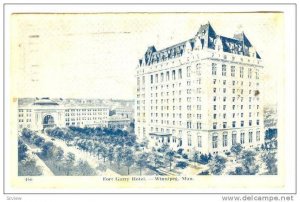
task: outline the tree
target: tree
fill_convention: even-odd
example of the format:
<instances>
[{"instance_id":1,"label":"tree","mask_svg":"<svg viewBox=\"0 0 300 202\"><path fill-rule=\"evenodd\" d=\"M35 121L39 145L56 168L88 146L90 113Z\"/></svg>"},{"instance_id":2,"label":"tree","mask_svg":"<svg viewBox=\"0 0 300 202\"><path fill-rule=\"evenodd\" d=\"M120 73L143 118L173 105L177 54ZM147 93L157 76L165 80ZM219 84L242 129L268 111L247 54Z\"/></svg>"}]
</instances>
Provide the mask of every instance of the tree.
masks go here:
<instances>
[{"instance_id":1,"label":"tree","mask_svg":"<svg viewBox=\"0 0 300 202\"><path fill-rule=\"evenodd\" d=\"M57 147L56 149L55 147L53 154L54 152L55 161L56 159L57 163L55 163L56 167L58 167L59 172L61 168L60 166L64 157L64 152L61 147Z\"/></svg>"},{"instance_id":2,"label":"tree","mask_svg":"<svg viewBox=\"0 0 300 202\"><path fill-rule=\"evenodd\" d=\"M201 154L200 157L199 163L203 164L207 164L209 161L209 156L208 158L207 154Z\"/></svg>"},{"instance_id":3,"label":"tree","mask_svg":"<svg viewBox=\"0 0 300 202\"><path fill-rule=\"evenodd\" d=\"M67 169L67 175L70 175L71 168L73 168L75 160L75 155L73 153L69 152L68 151L65 161Z\"/></svg>"},{"instance_id":4,"label":"tree","mask_svg":"<svg viewBox=\"0 0 300 202\"><path fill-rule=\"evenodd\" d=\"M262 155L262 159L265 164L267 168L267 173L265 174L270 175L277 175L278 171L277 166L277 160L276 155L275 153L267 152Z\"/></svg>"},{"instance_id":5,"label":"tree","mask_svg":"<svg viewBox=\"0 0 300 202\"><path fill-rule=\"evenodd\" d=\"M192 157L194 162L197 163L199 159L199 154L196 150L195 152L194 150L193 155Z\"/></svg>"},{"instance_id":6,"label":"tree","mask_svg":"<svg viewBox=\"0 0 300 202\"><path fill-rule=\"evenodd\" d=\"M27 128L23 128L21 134L21 135L27 139L30 139L34 133L28 129Z\"/></svg>"},{"instance_id":7,"label":"tree","mask_svg":"<svg viewBox=\"0 0 300 202\"><path fill-rule=\"evenodd\" d=\"M143 138L143 140L141 144L141 147L145 148L143 147L148 148L149 142L148 138Z\"/></svg>"},{"instance_id":8,"label":"tree","mask_svg":"<svg viewBox=\"0 0 300 202\"><path fill-rule=\"evenodd\" d=\"M258 164L257 166L255 158L256 154L254 151L248 150L244 150L241 155L242 162L243 168L243 174L246 175L254 175L258 172L259 168Z\"/></svg>"},{"instance_id":9,"label":"tree","mask_svg":"<svg viewBox=\"0 0 300 202\"><path fill-rule=\"evenodd\" d=\"M137 162L136 163L140 170L140 175L142 175L142 169L147 165L149 154L147 153L140 153L137 158Z\"/></svg>"},{"instance_id":10,"label":"tree","mask_svg":"<svg viewBox=\"0 0 300 202\"><path fill-rule=\"evenodd\" d=\"M102 153L100 153L103 159L104 164L105 162L105 161L109 154L109 152L105 145L101 145L100 148L101 148L100 151Z\"/></svg>"},{"instance_id":11,"label":"tree","mask_svg":"<svg viewBox=\"0 0 300 202\"><path fill-rule=\"evenodd\" d=\"M175 152L172 150L170 150L166 152L167 162L168 160L169 166L169 167L170 172L172 167L172 163L174 160Z\"/></svg>"},{"instance_id":12,"label":"tree","mask_svg":"<svg viewBox=\"0 0 300 202\"><path fill-rule=\"evenodd\" d=\"M53 150L54 146L53 143L48 141L47 143L46 141L44 145L43 143L41 155L45 158L52 158L53 154Z\"/></svg>"},{"instance_id":13,"label":"tree","mask_svg":"<svg viewBox=\"0 0 300 202\"><path fill-rule=\"evenodd\" d=\"M134 156L133 152L130 148L126 148L124 154L124 164L128 169L128 176L130 173L130 167L134 164L135 160L134 162Z\"/></svg>"},{"instance_id":14,"label":"tree","mask_svg":"<svg viewBox=\"0 0 300 202\"><path fill-rule=\"evenodd\" d=\"M233 153L237 156L240 154L243 149L242 145L239 143L235 144L230 148L232 149L230 149L232 153Z\"/></svg>"},{"instance_id":15,"label":"tree","mask_svg":"<svg viewBox=\"0 0 300 202\"><path fill-rule=\"evenodd\" d=\"M30 158L26 158L28 159L23 160L18 163L18 175L21 176L37 176L42 175L42 172L40 167L36 165L36 163L35 159Z\"/></svg>"},{"instance_id":16,"label":"tree","mask_svg":"<svg viewBox=\"0 0 300 202\"><path fill-rule=\"evenodd\" d=\"M18 140L18 161L20 161L25 160L27 155L26 153L28 150L27 146L22 142L24 141Z\"/></svg>"},{"instance_id":17,"label":"tree","mask_svg":"<svg viewBox=\"0 0 300 202\"><path fill-rule=\"evenodd\" d=\"M157 168L162 166L163 164L163 157L161 153L157 152L152 152L151 158L154 164L154 167Z\"/></svg>"},{"instance_id":18,"label":"tree","mask_svg":"<svg viewBox=\"0 0 300 202\"><path fill-rule=\"evenodd\" d=\"M111 164L114 159L114 147L110 146L108 150L108 159L110 163L110 166Z\"/></svg>"},{"instance_id":19,"label":"tree","mask_svg":"<svg viewBox=\"0 0 300 202\"><path fill-rule=\"evenodd\" d=\"M218 155L216 156L215 156L209 164L209 168L210 168L212 174L215 175L221 175L223 170L225 167L226 159L223 157L219 155Z\"/></svg>"},{"instance_id":20,"label":"tree","mask_svg":"<svg viewBox=\"0 0 300 202\"><path fill-rule=\"evenodd\" d=\"M33 143L37 146L39 147L43 145L45 141L45 139L39 136L37 136L34 140L34 142Z\"/></svg>"},{"instance_id":21,"label":"tree","mask_svg":"<svg viewBox=\"0 0 300 202\"><path fill-rule=\"evenodd\" d=\"M75 175L86 176L94 176L96 173L94 169L89 165L87 161L80 160L77 165L76 168L76 170Z\"/></svg>"},{"instance_id":22,"label":"tree","mask_svg":"<svg viewBox=\"0 0 300 202\"><path fill-rule=\"evenodd\" d=\"M162 147L158 149L158 151L163 153L168 151L169 149L169 145L168 144L164 144L161 146Z\"/></svg>"},{"instance_id":23,"label":"tree","mask_svg":"<svg viewBox=\"0 0 300 202\"><path fill-rule=\"evenodd\" d=\"M115 156L116 154L115 158L118 168L118 170L120 170L120 166L123 158L123 151L122 146L121 148L120 146L116 148L116 152Z\"/></svg>"},{"instance_id":24,"label":"tree","mask_svg":"<svg viewBox=\"0 0 300 202\"><path fill-rule=\"evenodd\" d=\"M241 167L235 167L235 170L228 173L230 175L243 175L243 168Z\"/></svg>"}]
</instances>

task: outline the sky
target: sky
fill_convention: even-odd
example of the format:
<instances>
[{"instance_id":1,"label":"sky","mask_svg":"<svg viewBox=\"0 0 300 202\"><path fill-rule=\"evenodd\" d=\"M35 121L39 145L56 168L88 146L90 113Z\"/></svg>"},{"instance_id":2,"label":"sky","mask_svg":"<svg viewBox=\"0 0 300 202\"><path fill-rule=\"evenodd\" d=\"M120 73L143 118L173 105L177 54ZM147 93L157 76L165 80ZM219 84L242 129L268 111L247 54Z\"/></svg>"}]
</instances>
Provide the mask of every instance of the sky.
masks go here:
<instances>
[{"instance_id":1,"label":"sky","mask_svg":"<svg viewBox=\"0 0 300 202\"><path fill-rule=\"evenodd\" d=\"M11 27L10 31L11 43L11 68L10 75L11 92L13 97L51 97L74 98L104 98L131 99L135 98L135 71L138 63L138 59L142 57L148 46L154 45L158 50L194 37L201 25L210 22L216 33L224 36L231 37L237 32L243 31L261 56L265 65L263 77L263 89L265 102L276 103L277 89L281 82L281 76L284 71L284 35L283 14L277 13L122 13L101 13L99 14L12 14L11 19Z\"/></svg>"}]
</instances>

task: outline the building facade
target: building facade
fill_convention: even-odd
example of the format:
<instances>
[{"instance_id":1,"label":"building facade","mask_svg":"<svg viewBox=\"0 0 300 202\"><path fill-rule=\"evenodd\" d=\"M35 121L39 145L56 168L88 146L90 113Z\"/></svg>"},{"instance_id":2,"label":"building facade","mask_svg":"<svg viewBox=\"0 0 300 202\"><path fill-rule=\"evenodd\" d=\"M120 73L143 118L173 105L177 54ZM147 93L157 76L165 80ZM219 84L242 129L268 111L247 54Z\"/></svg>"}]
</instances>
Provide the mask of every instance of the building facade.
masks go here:
<instances>
[{"instance_id":1,"label":"building facade","mask_svg":"<svg viewBox=\"0 0 300 202\"><path fill-rule=\"evenodd\" d=\"M187 152L196 150L202 153L215 153L229 151L232 145L240 143L247 148L259 146L263 141L263 117L260 79L263 67L261 58L244 33L236 34L232 39L217 34L209 23L201 26L196 35L192 38L186 41L158 51L154 46L149 47L137 66L136 133L139 139L149 139L151 145L156 146L166 143L173 148L184 148Z\"/></svg>"},{"instance_id":2,"label":"building facade","mask_svg":"<svg viewBox=\"0 0 300 202\"><path fill-rule=\"evenodd\" d=\"M42 99L37 99L31 104L23 106L19 106L18 111L18 127L20 131L23 128L28 128L34 130L42 130L47 127L55 127L53 126L61 127L74 126L83 127L87 126L92 127L100 126L98 127L107 127L108 123L109 112L109 108L104 106L100 106L91 104L83 104L77 105L71 104L67 104L56 102L48 98L40 98Z\"/></svg>"},{"instance_id":3,"label":"building facade","mask_svg":"<svg viewBox=\"0 0 300 202\"><path fill-rule=\"evenodd\" d=\"M130 119L123 116L115 115L109 117L107 123L107 127L113 129L122 129L127 130L130 126L131 119L130 121Z\"/></svg>"}]
</instances>

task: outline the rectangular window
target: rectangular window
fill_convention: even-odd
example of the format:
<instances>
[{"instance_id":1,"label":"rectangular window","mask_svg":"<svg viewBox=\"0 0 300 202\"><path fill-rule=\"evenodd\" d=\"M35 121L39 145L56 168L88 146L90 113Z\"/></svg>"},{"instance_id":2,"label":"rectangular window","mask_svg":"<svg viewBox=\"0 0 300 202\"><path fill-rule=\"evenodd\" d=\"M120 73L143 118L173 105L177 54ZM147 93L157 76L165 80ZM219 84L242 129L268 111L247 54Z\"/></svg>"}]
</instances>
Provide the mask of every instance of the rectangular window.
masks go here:
<instances>
[{"instance_id":1,"label":"rectangular window","mask_svg":"<svg viewBox=\"0 0 300 202\"><path fill-rule=\"evenodd\" d=\"M181 79L182 79L182 69L179 69L178 72L178 78Z\"/></svg>"},{"instance_id":2,"label":"rectangular window","mask_svg":"<svg viewBox=\"0 0 300 202\"><path fill-rule=\"evenodd\" d=\"M249 120L249 126L252 126L252 120Z\"/></svg>"},{"instance_id":3,"label":"rectangular window","mask_svg":"<svg viewBox=\"0 0 300 202\"><path fill-rule=\"evenodd\" d=\"M232 136L232 145L235 145L236 143L237 136L235 131L234 133L233 131Z\"/></svg>"},{"instance_id":4,"label":"rectangular window","mask_svg":"<svg viewBox=\"0 0 300 202\"><path fill-rule=\"evenodd\" d=\"M175 80L176 79L175 70L172 70L172 79Z\"/></svg>"},{"instance_id":5,"label":"rectangular window","mask_svg":"<svg viewBox=\"0 0 300 202\"><path fill-rule=\"evenodd\" d=\"M168 70L166 73L166 81L169 81L169 76L170 78L169 72Z\"/></svg>"},{"instance_id":6,"label":"rectangular window","mask_svg":"<svg viewBox=\"0 0 300 202\"><path fill-rule=\"evenodd\" d=\"M188 123L187 121L187 128L189 128L190 129L192 124L191 124L190 120Z\"/></svg>"},{"instance_id":7,"label":"rectangular window","mask_svg":"<svg viewBox=\"0 0 300 202\"><path fill-rule=\"evenodd\" d=\"M235 77L235 66L231 66L231 76L234 77ZM234 84L233 83L233 85L234 85Z\"/></svg>"},{"instance_id":8,"label":"rectangular window","mask_svg":"<svg viewBox=\"0 0 300 202\"><path fill-rule=\"evenodd\" d=\"M188 146L192 146L191 136L192 135L188 134Z\"/></svg>"},{"instance_id":9,"label":"rectangular window","mask_svg":"<svg viewBox=\"0 0 300 202\"><path fill-rule=\"evenodd\" d=\"M164 73L161 73L161 82L165 81L164 80Z\"/></svg>"},{"instance_id":10,"label":"rectangular window","mask_svg":"<svg viewBox=\"0 0 300 202\"><path fill-rule=\"evenodd\" d=\"M248 70L248 78L251 79L252 79L252 69L250 67Z\"/></svg>"},{"instance_id":11,"label":"rectangular window","mask_svg":"<svg viewBox=\"0 0 300 202\"><path fill-rule=\"evenodd\" d=\"M196 69L196 73L197 75L201 75L201 68L200 64L197 64Z\"/></svg>"},{"instance_id":12,"label":"rectangular window","mask_svg":"<svg viewBox=\"0 0 300 202\"><path fill-rule=\"evenodd\" d=\"M245 143L245 136L244 132L241 132L240 137L240 143L243 144Z\"/></svg>"},{"instance_id":13,"label":"rectangular window","mask_svg":"<svg viewBox=\"0 0 300 202\"><path fill-rule=\"evenodd\" d=\"M216 75L217 73L217 65L214 63L212 63L212 75Z\"/></svg>"},{"instance_id":14,"label":"rectangular window","mask_svg":"<svg viewBox=\"0 0 300 202\"><path fill-rule=\"evenodd\" d=\"M151 75L151 79L149 80L151 80L151 84L153 84L153 75Z\"/></svg>"},{"instance_id":15,"label":"rectangular window","mask_svg":"<svg viewBox=\"0 0 300 202\"><path fill-rule=\"evenodd\" d=\"M250 131L249 134L249 143L252 143L253 138L252 135L253 132Z\"/></svg>"},{"instance_id":16,"label":"rectangular window","mask_svg":"<svg viewBox=\"0 0 300 202\"><path fill-rule=\"evenodd\" d=\"M227 126L227 122L223 122L223 128L224 130Z\"/></svg>"},{"instance_id":17,"label":"rectangular window","mask_svg":"<svg viewBox=\"0 0 300 202\"><path fill-rule=\"evenodd\" d=\"M222 76L226 76L226 65L222 65Z\"/></svg>"},{"instance_id":18,"label":"rectangular window","mask_svg":"<svg viewBox=\"0 0 300 202\"><path fill-rule=\"evenodd\" d=\"M244 74L244 67L240 67L240 78L243 78Z\"/></svg>"},{"instance_id":19,"label":"rectangular window","mask_svg":"<svg viewBox=\"0 0 300 202\"><path fill-rule=\"evenodd\" d=\"M199 149L201 146L202 148L202 136L200 135L197 136L197 141Z\"/></svg>"},{"instance_id":20,"label":"rectangular window","mask_svg":"<svg viewBox=\"0 0 300 202\"><path fill-rule=\"evenodd\" d=\"M217 129L217 123L213 123L213 129Z\"/></svg>"},{"instance_id":21,"label":"rectangular window","mask_svg":"<svg viewBox=\"0 0 300 202\"><path fill-rule=\"evenodd\" d=\"M241 127L244 127L244 121L241 121Z\"/></svg>"},{"instance_id":22,"label":"rectangular window","mask_svg":"<svg viewBox=\"0 0 300 202\"><path fill-rule=\"evenodd\" d=\"M227 132L224 132L223 135L223 147L227 147L228 143Z\"/></svg>"},{"instance_id":23,"label":"rectangular window","mask_svg":"<svg viewBox=\"0 0 300 202\"><path fill-rule=\"evenodd\" d=\"M201 128L201 123L199 122L197 122L197 129L201 129L202 127Z\"/></svg>"},{"instance_id":24,"label":"rectangular window","mask_svg":"<svg viewBox=\"0 0 300 202\"><path fill-rule=\"evenodd\" d=\"M236 126L236 121L233 121L232 123L232 127L235 128Z\"/></svg>"},{"instance_id":25,"label":"rectangular window","mask_svg":"<svg viewBox=\"0 0 300 202\"><path fill-rule=\"evenodd\" d=\"M259 142L260 140L260 131L256 131L256 141Z\"/></svg>"},{"instance_id":26,"label":"rectangular window","mask_svg":"<svg viewBox=\"0 0 300 202\"><path fill-rule=\"evenodd\" d=\"M256 69L256 79L259 79L259 71L260 70Z\"/></svg>"},{"instance_id":27,"label":"rectangular window","mask_svg":"<svg viewBox=\"0 0 300 202\"><path fill-rule=\"evenodd\" d=\"M217 148L218 146L218 136L214 135L213 137L212 135L212 148Z\"/></svg>"},{"instance_id":28,"label":"rectangular window","mask_svg":"<svg viewBox=\"0 0 300 202\"><path fill-rule=\"evenodd\" d=\"M187 68L187 77L190 77L191 75L191 67L189 65Z\"/></svg>"}]
</instances>

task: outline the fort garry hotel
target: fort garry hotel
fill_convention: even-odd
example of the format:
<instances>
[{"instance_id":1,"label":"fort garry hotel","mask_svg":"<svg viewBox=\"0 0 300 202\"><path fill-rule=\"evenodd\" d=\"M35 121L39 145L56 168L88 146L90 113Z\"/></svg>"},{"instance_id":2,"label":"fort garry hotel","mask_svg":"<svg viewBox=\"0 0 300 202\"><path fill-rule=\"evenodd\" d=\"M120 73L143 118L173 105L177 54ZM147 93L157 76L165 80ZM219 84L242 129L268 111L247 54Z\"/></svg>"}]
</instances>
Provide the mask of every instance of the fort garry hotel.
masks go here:
<instances>
[{"instance_id":1,"label":"fort garry hotel","mask_svg":"<svg viewBox=\"0 0 300 202\"><path fill-rule=\"evenodd\" d=\"M263 117L260 80L261 74L263 68L261 58L244 33L235 34L233 38L229 38L217 34L209 23L201 26L196 35L190 39L159 51L153 46L149 47L139 63L137 71L136 133L140 139L147 138L154 147L167 143L174 149L183 148L187 151L192 151L196 150L202 153L228 152L233 144L240 143L246 148L258 147L263 141Z\"/></svg>"}]
</instances>

